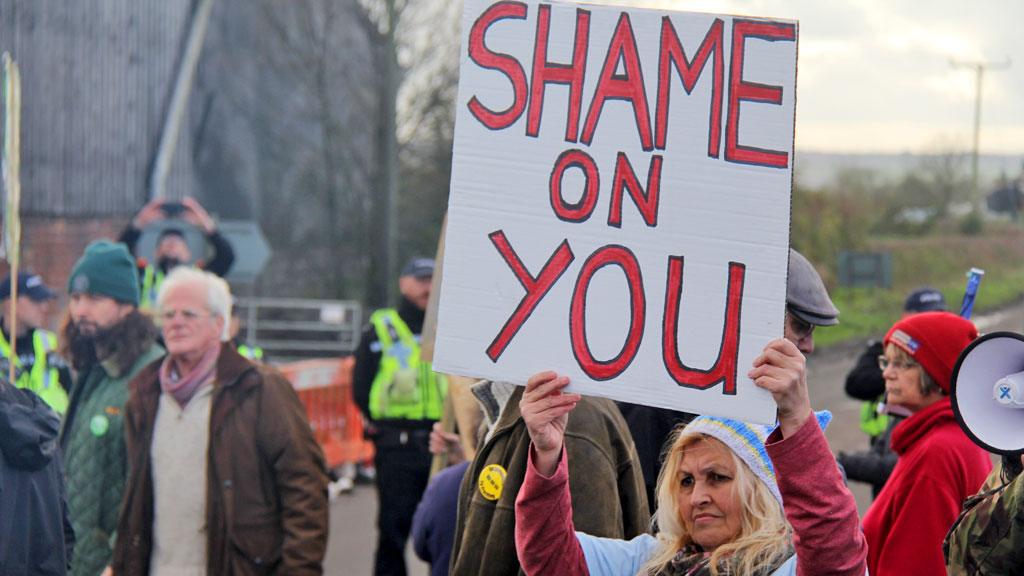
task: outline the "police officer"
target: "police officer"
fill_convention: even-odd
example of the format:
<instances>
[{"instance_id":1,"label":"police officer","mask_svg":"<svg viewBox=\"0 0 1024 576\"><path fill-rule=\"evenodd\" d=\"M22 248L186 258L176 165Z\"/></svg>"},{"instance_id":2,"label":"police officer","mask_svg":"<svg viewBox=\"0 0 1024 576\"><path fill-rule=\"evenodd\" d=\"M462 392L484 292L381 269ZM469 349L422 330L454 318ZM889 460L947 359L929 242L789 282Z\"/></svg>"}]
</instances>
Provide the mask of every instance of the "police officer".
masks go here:
<instances>
[{"instance_id":1,"label":"police officer","mask_svg":"<svg viewBox=\"0 0 1024 576\"><path fill-rule=\"evenodd\" d=\"M375 558L375 575L406 575L404 553L416 507L428 482L431 459L428 443L431 426L441 417L447 384L443 376L434 373L429 363L420 360L420 338L434 270L434 260L416 257L404 266L399 281L402 301L398 309L384 308L373 313L357 350L353 386L354 399L368 422L368 428L376 448L375 462L378 493L378 542Z\"/></svg>"},{"instance_id":2,"label":"police officer","mask_svg":"<svg viewBox=\"0 0 1024 576\"><path fill-rule=\"evenodd\" d=\"M45 284L40 276L32 273L19 273L17 280L18 295L15 302L17 327L15 327L16 357L12 355L12 329L9 315L12 277L7 276L0 285L0 302L2 318L2 331L0 335L0 372L8 374L10 361L15 363L16 387L31 390L37 394L59 415L66 411L71 380L70 371L57 350L57 338L55 334L41 327L45 324L49 301L56 297L55 293Z\"/></svg>"}]
</instances>

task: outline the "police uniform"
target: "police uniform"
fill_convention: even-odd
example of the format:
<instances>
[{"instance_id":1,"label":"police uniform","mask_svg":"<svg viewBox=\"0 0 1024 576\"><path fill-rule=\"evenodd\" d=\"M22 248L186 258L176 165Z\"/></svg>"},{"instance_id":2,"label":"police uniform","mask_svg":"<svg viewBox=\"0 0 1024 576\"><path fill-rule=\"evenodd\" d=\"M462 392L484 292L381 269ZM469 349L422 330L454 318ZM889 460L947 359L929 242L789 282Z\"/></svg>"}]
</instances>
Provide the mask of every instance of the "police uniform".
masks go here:
<instances>
[{"instance_id":1,"label":"police uniform","mask_svg":"<svg viewBox=\"0 0 1024 576\"><path fill-rule=\"evenodd\" d=\"M19 388L31 390L37 394L57 413L63 415L68 405L68 394L71 384L70 370L57 352L57 336L49 331L31 327L18 338L13 351L10 333L5 330L0 331L0 378L9 378L11 361L15 366L15 385ZM37 302L47 301L56 297L55 293L47 287L40 276L30 273L20 273L18 277L18 296ZM0 301L8 301L12 295L11 279L8 275L0 284ZM1 313L8 312L6 305Z\"/></svg>"},{"instance_id":2,"label":"police uniform","mask_svg":"<svg viewBox=\"0 0 1024 576\"><path fill-rule=\"evenodd\" d=\"M375 562L375 575L405 574L404 552L416 507L428 482L431 460L428 448L429 434L434 422L440 419L447 387L444 377L433 372L429 363L421 360L419 341L425 313L406 299L398 309L382 309L374 313L357 349L353 389L356 403L372 424L373 430L371 436L375 445L376 480L379 498L378 525L379 536Z\"/></svg>"},{"instance_id":3,"label":"police uniform","mask_svg":"<svg viewBox=\"0 0 1024 576\"><path fill-rule=\"evenodd\" d=\"M17 356L15 360L16 387L36 392L57 414L64 414L68 404L67 392L70 388L71 380L70 372L66 364L57 351L57 336L50 331L39 329L30 329L27 333L17 339ZM7 378L12 355L9 336L4 330L0 335L0 377Z\"/></svg>"}]
</instances>

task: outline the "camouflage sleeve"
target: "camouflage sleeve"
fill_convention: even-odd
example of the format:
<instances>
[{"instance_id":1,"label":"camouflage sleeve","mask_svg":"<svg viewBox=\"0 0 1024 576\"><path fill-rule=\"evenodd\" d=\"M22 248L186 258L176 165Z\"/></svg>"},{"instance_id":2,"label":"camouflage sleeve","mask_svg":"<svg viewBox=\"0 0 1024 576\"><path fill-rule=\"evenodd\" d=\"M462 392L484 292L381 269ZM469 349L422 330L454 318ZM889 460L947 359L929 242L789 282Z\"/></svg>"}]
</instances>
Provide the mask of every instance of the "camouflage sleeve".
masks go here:
<instances>
[{"instance_id":1,"label":"camouflage sleeve","mask_svg":"<svg viewBox=\"0 0 1024 576\"><path fill-rule=\"evenodd\" d=\"M983 574L1011 574L1024 565L1024 475L1020 475L1008 485L980 493L965 502L963 513L951 529L944 543L948 574L952 576Z\"/></svg>"}]
</instances>

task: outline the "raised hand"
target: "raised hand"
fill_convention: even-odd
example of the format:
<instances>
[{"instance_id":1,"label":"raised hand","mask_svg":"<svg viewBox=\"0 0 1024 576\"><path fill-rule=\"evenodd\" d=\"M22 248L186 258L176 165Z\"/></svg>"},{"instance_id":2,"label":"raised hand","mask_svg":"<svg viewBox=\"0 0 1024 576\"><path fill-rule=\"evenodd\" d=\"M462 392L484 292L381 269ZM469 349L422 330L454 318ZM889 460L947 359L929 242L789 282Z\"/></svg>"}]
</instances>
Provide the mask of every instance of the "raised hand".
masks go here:
<instances>
[{"instance_id":1,"label":"raised hand","mask_svg":"<svg viewBox=\"0 0 1024 576\"><path fill-rule=\"evenodd\" d=\"M789 437L798 430L812 413L807 387L805 358L793 343L785 339L777 339L768 343L760 355L754 360L753 367L748 373L748 377L752 379L758 387L768 390L772 395L777 405L779 422L783 437Z\"/></svg>"},{"instance_id":2,"label":"raised hand","mask_svg":"<svg viewBox=\"0 0 1024 576\"><path fill-rule=\"evenodd\" d=\"M140 230L152 222L165 219L165 215L162 210L163 199L156 199L147 203L136 215L132 221L132 225L136 230Z\"/></svg>"},{"instance_id":3,"label":"raised hand","mask_svg":"<svg viewBox=\"0 0 1024 576\"><path fill-rule=\"evenodd\" d=\"M569 379L550 371L537 373L529 379L520 403L520 411L533 443L536 455L535 466L541 474L549 476L555 471L562 449L569 413L581 399L580 395L561 392L569 383Z\"/></svg>"},{"instance_id":4,"label":"raised hand","mask_svg":"<svg viewBox=\"0 0 1024 576\"><path fill-rule=\"evenodd\" d=\"M184 197L181 203L184 208L183 219L193 224L202 229L208 234L214 233L216 226L215 222L209 214L197 201L190 197Z\"/></svg>"}]
</instances>

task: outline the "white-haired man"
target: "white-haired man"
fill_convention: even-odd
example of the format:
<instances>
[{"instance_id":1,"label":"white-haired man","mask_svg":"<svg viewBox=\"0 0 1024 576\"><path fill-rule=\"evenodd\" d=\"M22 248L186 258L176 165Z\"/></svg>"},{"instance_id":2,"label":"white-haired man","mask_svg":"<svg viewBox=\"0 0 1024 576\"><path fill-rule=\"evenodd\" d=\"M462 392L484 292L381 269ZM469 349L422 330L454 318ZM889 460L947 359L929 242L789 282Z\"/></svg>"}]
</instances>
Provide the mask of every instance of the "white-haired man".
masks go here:
<instances>
[{"instance_id":1,"label":"white-haired man","mask_svg":"<svg viewBox=\"0 0 1024 576\"><path fill-rule=\"evenodd\" d=\"M157 297L158 315L168 355L146 367L130 384L130 397L126 409L126 444L131 468L121 514L111 570L116 574L321 574L328 527L327 477L322 452L313 437L302 405L288 382L275 370L248 362L226 340L232 298L225 281L208 272L179 266L165 280Z\"/></svg>"}]
</instances>

